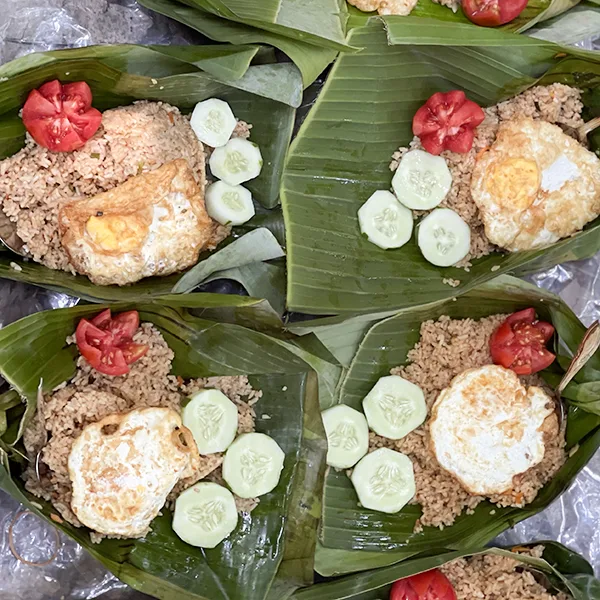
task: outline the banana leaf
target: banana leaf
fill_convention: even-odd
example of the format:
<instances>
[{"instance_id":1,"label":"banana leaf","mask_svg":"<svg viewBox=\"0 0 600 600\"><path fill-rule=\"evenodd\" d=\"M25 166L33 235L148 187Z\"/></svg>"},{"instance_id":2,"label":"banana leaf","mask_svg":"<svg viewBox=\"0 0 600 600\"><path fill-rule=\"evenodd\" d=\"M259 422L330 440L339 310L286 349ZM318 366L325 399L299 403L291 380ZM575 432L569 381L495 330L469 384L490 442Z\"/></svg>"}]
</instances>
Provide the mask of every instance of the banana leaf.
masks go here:
<instances>
[{"instance_id":1,"label":"banana leaf","mask_svg":"<svg viewBox=\"0 0 600 600\"><path fill-rule=\"evenodd\" d=\"M201 70L216 77L238 79L245 74L258 52L260 46L252 45L221 45L191 46L145 46L122 44L96 46L49 51L31 54L19 60L15 60L0 66L1 77L11 77L35 67L59 62L65 59L97 59L109 66L120 69L129 62L129 73L154 77L168 76Z\"/></svg>"},{"instance_id":2,"label":"banana leaf","mask_svg":"<svg viewBox=\"0 0 600 600\"><path fill-rule=\"evenodd\" d=\"M79 543L124 582L136 589L161 599L250 600L266 598L273 583L288 594L298 587L311 583L316 532L320 507L326 445L318 405L317 377L305 360L313 361L307 351L290 340L279 339L237 324L251 322L254 315L260 328L266 302L255 299L205 294L165 298L151 304L112 305L115 311L134 308L139 310L142 322L152 322L159 328L175 354L173 374L186 378L216 375L248 374L254 387L264 392L257 406L257 430L273 436L286 452L286 461L280 484L272 493L262 497L259 507L243 520L228 541L211 550L204 550L184 544L171 530L171 512L167 510L153 521L151 533L143 540L105 540L99 544L91 544L86 530L51 520L52 506L26 493L19 475L23 464L6 453L21 448L20 436L25 423L35 411L36 389L41 377L46 391L72 376L75 370L76 349L66 345L65 340L80 318L96 314L100 307L90 305L38 313L0 330L0 372L13 388L11 395L2 397L1 407L14 406L16 390L24 402L20 410L6 411L9 428L18 433L9 439L6 432L1 439L0 486L31 510L56 526ZM204 316L212 311L213 315L221 311L229 315L229 323L212 320Z\"/></svg>"},{"instance_id":3,"label":"banana leaf","mask_svg":"<svg viewBox=\"0 0 600 600\"><path fill-rule=\"evenodd\" d=\"M509 23L493 29L503 31L518 33L522 33L540 23L557 16L569 10L578 4L581 0L529 0L526 7L518 17ZM409 17L433 19L454 24L467 24L473 32L474 28L484 29L472 23L465 15L460 5L456 13L446 7L429 0L419 0ZM369 16L352 7L350 11L351 17L351 26L357 26L364 22ZM400 16L385 17L384 19L393 21L405 18ZM376 13L369 13L369 15L376 15Z\"/></svg>"},{"instance_id":4,"label":"banana leaf","mask_svg":"<svg viewBox=\"0 0 600 600\"><path fill-rule=\"evenodd\" d=\"M253 124L252 138L262 149L264 164L262 174L248 185L257 201L269 210L278 203L280 181L284 159L291 136L296 106L300 103L302 87L296 68L289 64L270 64L247 66L258 48L245 46L226 49L220 46L196 47L146 47L121 45L94 47L30 54L0 67L0 159L11 155L20 149L24 142L24 130L18 112L30 90L53 78L75 81L84 79L89 83L94 94L94 105L103 110L145 98L173 103L187 113L199 101L216 95L230 102L236 116ZM201 257L201 263L186 273L163 278L151 278L129 287L95 286L86 278L48 269L36 263L28 262L9 252L0 253L0 276L62 291L93 301L117 301L140 300L170 293L175 289L183 292L181 280L198 284L217 270L222 271L240 266L239 253L227 245L241 244L240 237L270 221L272 226L281 214L258 209L256 218L241 227L234 228L233 235L214 252ZM277 258L283 251L265 228L262 232L244 253L244 264ZM237 76L229 80L214 74L220 70ZM211 72L204 71L207 61Z\"/></svg>"},{"instance_id":5,"label":"banana leaf","mask_svg":"<svg viewBox=\"0 0 600 600\"><path fill-rule=\"evenodd\" d=\"M192 7L197 8L222 18L268 31L287 37L340 51L350 50L345 39L345 28L347 16L347 8L344 0L257 0L249 3L245 0L179 0Z\"/></svg>"},{"instance_id":6,"label":"banana leaf","mask_svg":"<svg viewBox=\"0 0 600 600\"><path fill-rule=\"evenodd\" d=\"M358 54L341 54L333 67L321 93L291 146L285 166L281 195L287 234L288 268L288 306L290 310L319 315L370 313L403 308L446 299L463 293L501 273L546 267L568 260L587 257L600 250L599 219L574 236L543 250L507 254L496 253L475 261L469 273L461 269L435 267L423 258L414 239L398 250L383 251L360 236L356 210L376 189L389 189L392 175L388 167L393 151L412 140L411 124L415 111L433 92L459 88L481 105L491 105L539 83L563 82L583 88L588 118L600 112L600 55L575 49L566 49L549 42L470 25L452 24L416 17L386 19L385 29L380 19L372 18L366 26L351 29L349 43L366 48ZM600 134L589 138L594 150L600 146ZM442 281L450 277L461 282L455 289Z\"/></svg>"},{"instance_id":7,"label":"banana leaf","mask_svg":"<svg viewBox=\"0 0 600 600\"><path fill-rule=\"evenodd\" d=\"M565 396L569 410L567 422L567 447L571 452L565 464L552 480L541 490L534 501L523 508L500 508L488 502L480 503L472 514L461 514L452 526L442 529L426 527L419 533L413 533L414 524L421 514L419 505L409 505L395 515L387 515L359 507L357 496L346 473L330 470L326 479L320 537L322 545L317 554L316 570L322 575L329 576L391 564L435 547L462 550L468 550L485 544L506 529L544 509L565 490L600 446L600 420L598 416L598 396L590 393L573 403ZM356 353L343 377L336 396L336 400L360 410L362 400L377 380L395 366L406 364L408 352L419 339L419 328L423 321L445 315L457 318L479 318L498 313L508 313L527 307L534 306L540 317L555 324L559 341L555 351L565 359L543 373L550 384L556 384L584 335L585 329L565 303L556 296L518 279L504 276L485 284L455 299L404 310L371 326L362 339ZM596 354L569 390L572 395L579 385L597 384L600 379L600 371L594 368L600 357ZM326 346L331 350L344 342L344 332L325 326ZM308 326L321 338L318 328Z\"/></svg>"},{"instance_id":8,"label":"banana leaf","mask_svg":"<svg viewBox=\"0 0 600 600\"><path fill-rule=\"evenodd\" d=\"M268 31L247 24L227 20L199 8L186 5L174 0L140 0L140 4L147 8L178 21L183 24L197 31L209 39L219 42L227 42L231 44L265 44L277 48L288 56L301 72L304 87L308 87L325 69L335 58L338 51L331 48L326 48L307 42Z\"/></svg>"},{"instance_id":9,"label":"banana leaf","mask_svg":"<svg viewBox=\"0 0 600 600\"><path fill-rule=\"evenodd\" d=\"M584 558L559 543L550 541L541 541L513 548L481 548L474 551L446 551L430 556L419 556L395 565L344 577L334 581L321 583L295 593L293 597L299 600L379 600L389 597L390 586L396 580L439 567L458 558L486 554L511 558L523 564L523 568L532 571L536 577L541 579L549 591L560 591L568 593L576 600L600 600L600 583L594 576L593 569ZM541 559L516 553L539 545L545 547Z\"/></svg>"}]
</instances>

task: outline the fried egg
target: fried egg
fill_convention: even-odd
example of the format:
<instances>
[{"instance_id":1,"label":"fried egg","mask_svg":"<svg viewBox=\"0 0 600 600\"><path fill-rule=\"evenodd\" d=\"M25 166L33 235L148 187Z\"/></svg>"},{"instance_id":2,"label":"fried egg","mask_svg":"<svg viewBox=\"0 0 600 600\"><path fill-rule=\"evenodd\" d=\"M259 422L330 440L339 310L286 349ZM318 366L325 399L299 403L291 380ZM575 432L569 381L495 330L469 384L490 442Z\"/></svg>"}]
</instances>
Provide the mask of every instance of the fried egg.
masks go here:
<instances>
[{"instance_id":1,"label":"fried egg","mask_svg":"<svg viewBox=\"0 0 600 600\"><path fill-rule=\"evenodd\" d=\"M207 246L215 234L217 225L206 212L203 191L196 181L186 159L177 159L155 170L132 178L113 189L90 198L70 202L61 207L59 214L59 229L62 244L69 256L69 260L77 272L86 275L97 285L125 285L153 275L163 276L180 271L196 263L201 250Z\"/></svg>"},{"instance_id":2,"label":"fried egg","mask_svg":"<svg viewBox=\"0 0 600 600\"><path fill-rule=\"evenodd\" d=\"M111 415L98 422L86 426L73 444L68 459L68 468L72 486L72 509L82 524L99 533L133 538L143 536L163 506L169 493L180 480L194 477L199 470L200 457L191 432L182 425L181 417L172 409L155 407L135 410L128 413Z\"/></svg>"},{"instance_id":3,"label":"fried egg","mask_svg":"<svg viewBox=\"0 0 600 600\"><path fill-rule=\"evenodd\" d=\"M600 159L562 131L560 127L543 121L524 118L500 124L496 140L491 148L478 156L472 175L471 186L472 197L479 209L488 239L494 244L511 251L535 249L549 245L580 230L600 214Z\"/></svg>"},{"instance_id":4,"label":"fried egg","mask_svg":"<svg viewBox=\"0 0 600 600\"><path fill-rule=\"evenodd\" d=\"M533 386L526 388L513 371L494 365L489 365L468 370L453 379L449 387L440 393L433 406L429 424L432 449L440 465L458 479L470 494L486 496L508 493L512 488L514 477L527 471L542 461L545 453L545 439L558 433L558 420L555 412L553 399L541 388Z\"/></svg>"}]
</instances>

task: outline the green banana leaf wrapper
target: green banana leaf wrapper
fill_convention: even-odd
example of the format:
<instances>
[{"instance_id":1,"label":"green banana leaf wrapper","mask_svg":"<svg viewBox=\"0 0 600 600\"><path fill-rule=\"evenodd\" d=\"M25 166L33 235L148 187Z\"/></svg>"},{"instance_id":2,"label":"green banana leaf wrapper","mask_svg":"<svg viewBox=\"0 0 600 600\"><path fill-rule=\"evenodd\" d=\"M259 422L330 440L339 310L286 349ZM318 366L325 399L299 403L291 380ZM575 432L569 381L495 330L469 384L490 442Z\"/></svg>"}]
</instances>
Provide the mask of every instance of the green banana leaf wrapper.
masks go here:
<instances>
[{"instance_id":1,"label":"green banana leaf wrapper","mask_svg":"<svg viewBox=\"0 0 600 600\"><path fill-rule=\"evenodd\" d=\"M511 558L521 563L524 569L531 571L539 582L550 592L561 591L568 594L575 600L597 600L600 596L600 582L594 576L593 569L584 558L559 543L550 541L543 541L528 544L513 548L481 548L475 551L447 551L431 556L419 556L395 565L344 577L327 582L321 583L295 593L293 598L300 600L387 600L393 582L431 569L438 568L455 559L477 555L493 555ZM545 548L541 558L529 556L522 553L526 549L541 545Z\"/></svg>"},{"instance_id":2,"label":"green banana leaf wrapper","mask_svg":"<svg viewBox=\"0 0 600 600\"><path fill-rule=\"evenodd\" d=\"M566 489L600 446L600 354L596 353L568 386L563 396L567 409L566 431L568 459L552 480L541 489L534 501L523 508L499 507L487 502L480 503L471 514L462 513L451 526L443 528L425 527L418 534L412 531L421 513L419 505L409 505L393 516L360 507L352 484L344 472L329 470L326 479L316 564L316 569L321 575L331 576L389 565L434 548L468 550L482 546L513 525L543 510ZM586 331L584 327L567 305L558 297L518 279L502 276L455 299L404 310L375 322L359 318L347 323L321 325L319 319L294 328L297 333L313 332L346 368L337 390L336 401L361 410L363 399L380 377L389 374L390 368L407 363L407 354L418 341L421 322L445 315L455 318L480 318L499 313L509 313L534 306L540 319L552 322L557 332L555 352L559 359L541 374L551 386L557 385ZM321 409L335 404L321 401Z\"/></svg>"},{"instance_id":3,"label":"green banana leaf wrapper","mask_svg":"<svg viewBox=\"0 0 600 600\"><path fill-rule=\"evenodd\" d=\"M361 314L399 309L455 297L503 273L522 274L570 260L588 257L600 249L600 218L589 224L584 230L545 249L507 254L495 253L474 261L470 270L434 267L424 259L414 238L398 250L382 250L361 236L356 211L376 189L390 189L392 176L388 166L394 150L412 141L412 119L417 109L435 92L462 89L469 98L487 107L538 84L562 83L582 88L586 121L600 114L600 54L572 48L564 48L548 41L465 24L410 16L373 18L350 30L349 43L365 49L356 54L340 54L318 98L289 150L280 194L286 226L288 266L288 306L290 310L318 315ZM592 150L600 148L600 132L588 136ZM443 279L460 280L458 287L448 286Z\"/></svg>"},{"instance_id":4,"label":"green banana leaf wrapper","mask_svg":"<svg viewBox=\"0 0 600 600\"><path fill-rule=\"evenodd\" d=\"M52 270L33 262L26 262L12 252L0 252L0 276L35 284L98 302L134 301L175 293L189 292L216 272L243 267L283 256L281 214L277 207L284 159L291 137L296 107L301 103L302 85L298 70L292 64L252 64L261 53L256 45L226 46L152 47L117 45L91 47L30 54L0 67L0 159L14 154L24 145L25 129L18 114L31 90L52 79L64 81L86 81L92 89L95 107L104 110L144 99L167 102L187 113L200 101L212 97L222 98L230 104L236 117L253 124L251 139L260 146L264 161L262 174L248 184L258 205L256 216L243 226L234 228L232 235L213 252L201 255L199 263L183 274L145 279L131 286L95 286L85 277Z\"/></svg>"},{"instance_id":5,"label":"green banana leaf wrapper","mask_svg":"<svg viewBox=\"0 0 600 600\"><path fill-rule=\"evenodd\" d=\"M310 85L336 57L339 52L352 52L357 50L346 43L347 10L345 0L256 0L252 2L239 0L139 0L143 6L176 20L194 29L211 40L236 44L262 44L274 47L286 54L301 72L304 86Z\"/></svg>"},{"instance_id":6,"label":"green banana leaf wrapper","mask_svg":"<svg viewBox=\"0 0 600 600\"><path fill-rule=\"evenodd\" d=\"M78 348L65 344L80 318L97 314L101 307L94 305L38 313L7 326L0 333L0 372L13 388L0 397L0 487L37 514L74 539L126 584L162 600L258 600L288 597L296 588L312 583L314 551L322 491L326 442L319 412L317 375L308 363L324 365L325 361L304 348L310 347L327 356L316 338L298 342L275 332L276 316L265 301L226 295L198 294L166 298L154 303L112 305L114 311L137 309L142 322L154 322L175 354L172 373L184 378L247 374L254 388L264 392L256 407L256 430L274 437L286 453L283 475L276 489L264 497L252 513L244 517L230 537L214 549L206 550L183 543L171 529L171 512L165 509L152 523L152 531L143 539L106 539L99 544L90 543L89 530L51 521L54 507L25 491L20 475L26 461L21 440L24 427L35 411L38 386L41 378L46 392L74 375Z\"/></svg>"},{"instance_id":7,"label":"green banana leaf wrapper","mask_svg":"<svg viewBox=\"0 0 600 600\"><path fill-rule=\"evenodd\" d=\"M522 33L527 31L538 24L563 14L579 4L581 0L529 0L525 8L517 18L507 24L494 28L495 30ZM465 15L460 5L455 13L449 8L429 0L419 0L410 14L411 17L434 19L449 23L464 24L474 27L481 27L472 23ZM349 8L351 24L354 25L378 13L362 13L354 7ZM393 20L405 18L400 16L393 16Z\"/></svg>"}]
</instances>

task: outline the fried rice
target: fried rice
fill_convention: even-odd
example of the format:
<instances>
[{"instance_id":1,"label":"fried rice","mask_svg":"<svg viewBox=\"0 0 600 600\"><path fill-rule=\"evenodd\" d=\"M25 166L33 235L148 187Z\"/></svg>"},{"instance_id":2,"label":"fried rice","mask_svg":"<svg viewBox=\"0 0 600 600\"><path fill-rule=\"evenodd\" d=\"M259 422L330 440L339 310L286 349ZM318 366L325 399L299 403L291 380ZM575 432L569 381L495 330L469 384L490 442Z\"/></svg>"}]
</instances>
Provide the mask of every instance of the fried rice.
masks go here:
<instances>
[{"instance_id":1,"label":"fried rice","mask_svg":"<svg viewBox=\"0 0 600 600\"><path fill-rule=\"evenodd\" d=\"M491 254L498 249L488 239L477 207L471 196L471 175L478 154L494 142L500 123L517 117L527 117L546 121L560 126L566 133L575 135L573 131L585 123L582 117L583 106L580 90L563 84L556 83L548 86L536 86L513 98L484 109L486 117L483 123L476 129L473 146L468 153L460 154L447 151L442 152L441 156L445 158L452 176L452 186L446 198L441 202L440 207L450 208L459 214L471 229L471 242L469 254L456 265L469 269L472 260ZM394 172L398 167L402 158L408 151L423 148L419 138L415 137L407 147L402 147L393 154L390 169Z\"/></svg>"},{"instance_id":2,"label":"fried rice","mask_svg":"<svg viewBox=\"0 0 600 600\"><path fill-rule=\"evenodd\" d=\"M466 370L492 364L489 348L489 340L496 327L505 319L507 315L494 315L477 321L470 319L452 319L444 315L436 321L427 321L421 324L419 343L408 353L408 365L392 368L391 374L400 376L419 386L423 390L429 411L441 390L449 386L453 378ZM407 454L413 463L416 485L415 502L421 506L423 514L416 524L416 531L425 526L443 527L451 525L464 510L470 512L483 501L483 497L470 495L456 479L439 465L429 442L428 420L401 440L393 441L370 432L369 452L383 446ZM545 440L545 454L541 463L515 478L513 488L509 493L490 498L491 502L501 506L523 507L533 501L542 487L554 476L566 460L564 428L558 435L550 436ZM547 388L541 378L535 375L521 378L525 385L536 385Z\"/></svg>"},{"instance_id":3,"label":"fried rice","mask_svg":"<svg viewBox=\"0 0 600 600\"><path fill-rule=\"evenodd\" d=\"M205 165L211 150L200 142L190 126L189 117L181 114L178 108L161 102L140 101L131 105L104 111L100 129L82 148L71 152L53 152L39 145L27 134L25 147L14 155L0 162L0 208L16 225L17 235L25 242L24 251L37 261L52 269L75 272L61 243L58 225L58 211L64 203L98 194L113 189L130 178L156 169L171 161L181 158L186 159L202 190L206 184ZM213 249L230 234L231 227L219 226L207 249ZM247 138L250 133L250 125L240 120L232 136Z\"/></svg>"},{"instance_id":4,"label":"fried rice","mask_svg":"<svg viewBox=\"0 0 600 600\"><path fill-rule=\"evenodd\" d=\"M64 519L76 526L82 526L71 509L72 488L68 470L68 458L73 443L86 425L97 422L110 414L121 413L144 407L165 407L181 412L181 400L205 387L221 390L238 407L238 434L254 432L256 418L254 406L262 396L262 391L254 390L245 376L233 376L200 378L185 382L181 378L170 375L174 354L158 330L152 324L144 323L134 336L134 342L150 346L147 354L132 365L128 375L116 377L106 376L93 369L83 357L78 358L76 375L44 398L29 426L24 433L24 442L31 465L24 473L25 488L35 495L51 502ZM220 480L223 453L201 456L201 466L195 479L176 486L169 499L173 500L180 491L201 479ZM258 499L243 499L235 497L239 512L250 512L258 503ZM103 536L94 534L91 539L98 540Z\"/></svg>"},{"instance_id":5,"label":"fried rice","mask_svg":"<svg viewBox=\"0 0 600 600\"><path fill-rule=\"evenodd\" d=\"M523 568L523 563L509 557L496 555L489 553L466 558L457 559L439 568L448 578L452 584L456 593L457 600L493 599L528 600L569 600L569 596L561 592L555 594L550 592L541 584L537 580L532 572ZM543 546L537 546L526 553L537 558L541 557L544 550Z\"/></svg>"}]
</instances>

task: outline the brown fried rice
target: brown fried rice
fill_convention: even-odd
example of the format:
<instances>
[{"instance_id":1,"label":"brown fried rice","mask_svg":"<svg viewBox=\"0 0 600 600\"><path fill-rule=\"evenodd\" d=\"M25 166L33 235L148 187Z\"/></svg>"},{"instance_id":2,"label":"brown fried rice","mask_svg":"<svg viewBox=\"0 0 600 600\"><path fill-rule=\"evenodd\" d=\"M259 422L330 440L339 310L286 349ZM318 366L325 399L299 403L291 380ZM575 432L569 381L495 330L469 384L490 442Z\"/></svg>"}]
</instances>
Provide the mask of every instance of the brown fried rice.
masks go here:
<instances>
[{"instance_id":1,"label":"brown fried rice","mask_svg":"<svg viewBox=\"0 0 600 600\"><path fill-rule=\"evenodd\" d=\"M439 568L448 578L452 584L456 593L457 600L564 600L569 600L569 596L561 592L555 594L551 593L542 585L536 579L532 572L523 568L523 564L512 558L489 553L466 558L457 559ZM537 558L541 557L544 550L543 546L537 546L525 552Z\"/></svg>"},{"instance_id":2,"label":"brown fried rice","mask_svg":"<svg viewBox=\"0 0 600 600\"><path fill-rule=\"evenodd\" d=\"M185 157L202 190L205 183L205 164L212 150L199 141L189 124L189 116L182 115L178 108L161 102L140 101L131 105L104 111L100 129L82 148L71 152L53 152L39 145L27 134L25 147L14 155L0 162L0 209L16 224L17 234L25 243L24 250L35 260L50 268L76 273L61 243L58 227L58 209L66 202L95 195L112 189L134 176L154 170L175 159ZM230 234L231 228L219 225L207 249L213 249ZM233 137L249 138L251 126L239 120Z\"/></svg>"},{"instance_id":3,"label":"brown fried rice","mask_svg":"<svg viewBox=\"0 0 600 600\"><path fill-rule=\"evenodd\" d=\"M495 328L505 319L506 315L494 315L477 321L470 319L452 319L444 315L436 321L427 321L421 324L419 343L408 353L408 365L393 368L390 374L401 376L417 385L423 390L429 411L441 390L448 387L454 377L468 369L492 364L489 348L489 339ZM413 464L416 484L416 493L414 501L422 507L422 517L417 521L416 531L425 526L444 527L452 524L463 511L471 512L485 498L469 494L456 479L442 468L437 461L429 443L428 420L401 440L393 441L370 432L369 452L384 446L399 451L409 456ZM525 473L515 478L513 488L510 493L491 497L490 501L500 506L522 507L533 501L542 487L553 477L566 460L564 429L557 435L549 435L546 441L546 449L543 461ZM537 375L521 378L527 385L547 386Z\"/></svg>"},{"instance_id":4,"label":"brown fried rice","mask_svg":"<svg viewBox=\"0 0 600 600\"><path fill-rule=\"evenodd\" d=\"M64 383L44 399L31 423L24 433L24 441L31 466L24 472L25 488L35 495L51 502L65 520L77 526L82 526L71 509L71 483L68 471L68 459L72 444L86 425L96 422L111 414L127 412L137 408L150 407L166 407L180 412L182 399L204 388L215 388L223 392L238 407L238 434L254 432L256 417L254 407L263 393L253 389L245 376L232 376L201 378L185 382L181 378L170 375L173 353L158 330L152 324L144 323L134 336L134 342L150 346L147 354L132 365L128 375L116 377L106 376L93 369L82 356L78 357L76 374L68 383ZM177 494L200 479L220 480L223 454L201 455L201 466L194 479L179 483L170 495L169 500L174 500ZM258 503L258 499L235 499L239 511L250 512ZM40 457L39 478L35 468L38 452ZM92 540L98 541L104 537L94 533ZM72 337L67 341L74 343Z\"/></svg>"},{"instance_id":5,"label":"brown fried rice","mask_svg":"<svg viewBox=\"0 0 600 600\"><path fill-rule=\"evenodd\" d=\"M472 173L477 155L493 143L501 122L513 119L517 116L543 120L561 126L566 133L574 136L574 130L584 124L581 114L583 109L580 90L563 84L556 83L548 86L536 86L508 100L484 109L486 117L484 121L475 131L475 138L472 149L466 155L445 151L440 154L445 158L452 176L451 190L439 206L452 209L459 214L471 229L471 244L469 254L456 265L468 269L472 260L488 255L498 250L486 237L479 211L471 196L470 186ZM393 154L389 169L396 171L402 158L408 151L422 148L419 138L415 137L407 147L402 147Z\"/></svg>"}]
</instances>

